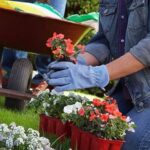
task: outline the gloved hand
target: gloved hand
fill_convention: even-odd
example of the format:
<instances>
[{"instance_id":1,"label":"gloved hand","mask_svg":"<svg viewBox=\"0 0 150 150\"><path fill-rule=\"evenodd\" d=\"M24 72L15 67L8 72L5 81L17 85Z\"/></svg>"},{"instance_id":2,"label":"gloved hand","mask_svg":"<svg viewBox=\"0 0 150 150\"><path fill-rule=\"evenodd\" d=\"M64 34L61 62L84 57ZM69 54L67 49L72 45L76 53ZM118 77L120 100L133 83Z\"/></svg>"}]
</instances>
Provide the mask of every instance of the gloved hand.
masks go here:
<instances>
[{"instance_id":1,"label":"gloved hand","mask_svg":"<svg viewBox=\"0 0 150 150\"><path fill-rule=\"evenodd\" d=\"M74 64L70 62L54 62L49 65L49 69L53 70L57 69L60 71L54 72L50 72L44 75L44 77L48 84L53 86L55 87L54 89L58 92L69 90L77 89L81 89L93 87L97 87L104 88L109 82L109 76L108 71L105 65L97 66L95 67L82 65L78 64Z\"/></svg>"}]
</instances>

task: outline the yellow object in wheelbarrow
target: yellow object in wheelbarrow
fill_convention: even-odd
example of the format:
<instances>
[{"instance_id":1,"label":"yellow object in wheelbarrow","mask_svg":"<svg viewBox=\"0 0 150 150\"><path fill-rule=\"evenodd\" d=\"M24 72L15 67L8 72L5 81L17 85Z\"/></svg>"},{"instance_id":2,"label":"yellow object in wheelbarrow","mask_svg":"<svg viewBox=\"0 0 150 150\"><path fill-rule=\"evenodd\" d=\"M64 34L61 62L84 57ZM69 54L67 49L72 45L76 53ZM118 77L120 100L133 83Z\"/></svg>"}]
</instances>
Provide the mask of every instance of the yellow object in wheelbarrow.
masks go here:
<instances>
[{"instance_id":1,"label":"yellow object in wheelbarrow","mask_svg":"<svg viewBox=\"0 0 150 150\"><path fill-rule=\"evenodd\" d=\"M8 9L13 10L13 7L10 6L7 0L0 0L0 8Z\"/></svg>"},{"instance_id":2,"label":"yellow object in wheelbarrow","mask_svg":"<svg viewBox=\"0 0 150 150\"><path fill-rule=\"evenodd\" d=\"M62 19L61 17L45 8L35 4L34 3L20 2L15 1L3 0L4 1L0 2L0 8L10 9L22 12L33 14L46 17L50 17L58 19Z\"/></svg>"}]
</instances>

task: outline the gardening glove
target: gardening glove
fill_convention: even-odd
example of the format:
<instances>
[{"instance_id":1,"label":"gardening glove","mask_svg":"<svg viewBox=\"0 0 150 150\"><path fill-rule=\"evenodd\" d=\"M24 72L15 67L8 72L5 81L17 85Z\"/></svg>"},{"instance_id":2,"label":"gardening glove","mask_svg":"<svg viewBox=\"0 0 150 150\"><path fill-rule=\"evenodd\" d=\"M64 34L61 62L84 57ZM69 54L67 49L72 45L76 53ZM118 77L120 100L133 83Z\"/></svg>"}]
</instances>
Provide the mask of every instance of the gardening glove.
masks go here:
<instances>
[{"instance_id":1,"label":"gardening glove","mask_svg":"<svg viewBox=\"0 0 150 150\"><path fill-rule=\"evenodd\" d=\"M105 65L97 66L95 67L82 65L78 64L74 64L70 62L58 62L54 63L49 64L49 68L56 70L58 69L59 71L54 72L46 74L45 75L44 77L48 84L53 86L55 87L54 89L58 92L69 90L77 89L81 89L93 87L99 87L103 89L109 82L109 76L108 71Z\"/></svg>"},{"instance_id":2,"label":"gardening glove","mask_svg":"<svg viewBox=\"0 0 150 150\"><path fill-rule=\"evenodd\" d=\"M77 57L77 64L87 65L86 62L85 58L83 56L79 55ZM57 72L55 71L57 70L51 69L51 65L57 63L58 63L57 59L56 61L54 61L51 63L49 63L51 64L47 66L47 71L49 76L51 73ZM44 76L46 77L45 73Z\"/></svg>"}]
</instances>

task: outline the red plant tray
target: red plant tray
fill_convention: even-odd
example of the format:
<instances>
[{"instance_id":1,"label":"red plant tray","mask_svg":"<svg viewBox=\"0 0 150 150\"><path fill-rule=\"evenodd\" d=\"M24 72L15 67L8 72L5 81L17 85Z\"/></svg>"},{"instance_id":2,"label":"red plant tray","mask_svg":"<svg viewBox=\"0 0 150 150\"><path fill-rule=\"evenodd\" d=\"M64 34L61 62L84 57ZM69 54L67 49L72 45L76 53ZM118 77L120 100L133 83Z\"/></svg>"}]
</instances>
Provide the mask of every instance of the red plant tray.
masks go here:
<instances>
[{"instance_id":1,"label":"red plant tray","mask_svg":"<svg viewBox=\"0 0 150 150\"><path fill-rule=\"evenodd\" d=\"M74 150L103 150L120 150L122 145L124 142L125 141L117 140L108 140L100 138L97 137L87 132L83 131L75 126L72 126L71 141L71 148Z\"/></svg>"}]
</instances>

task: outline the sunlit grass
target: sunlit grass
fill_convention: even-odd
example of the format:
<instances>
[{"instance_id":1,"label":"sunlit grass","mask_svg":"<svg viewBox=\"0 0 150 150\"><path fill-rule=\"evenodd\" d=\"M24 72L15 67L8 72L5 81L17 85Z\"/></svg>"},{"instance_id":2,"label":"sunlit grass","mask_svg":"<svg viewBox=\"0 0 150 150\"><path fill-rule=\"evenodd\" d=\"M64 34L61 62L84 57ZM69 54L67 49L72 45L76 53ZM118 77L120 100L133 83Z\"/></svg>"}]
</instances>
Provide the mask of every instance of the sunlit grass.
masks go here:
<instances>
[{"instance_id":1,"label":"sunlit grass","mask_svg":"<svg viewBox=\"0 0 150 150\"><path fill-rule=\"evenodd\" d=\"M39 119L38 114L34 113L34 111L30 110L27 109L22 112L15 111L9 110L5 108L4 107L4 98L2 97L0 97L0 123L4 123L9 124L12 122L14 122L18 125L22 125L23 126L27 129L28 128L32 128L38 130Z\"/></svg>"}]
</instances>

